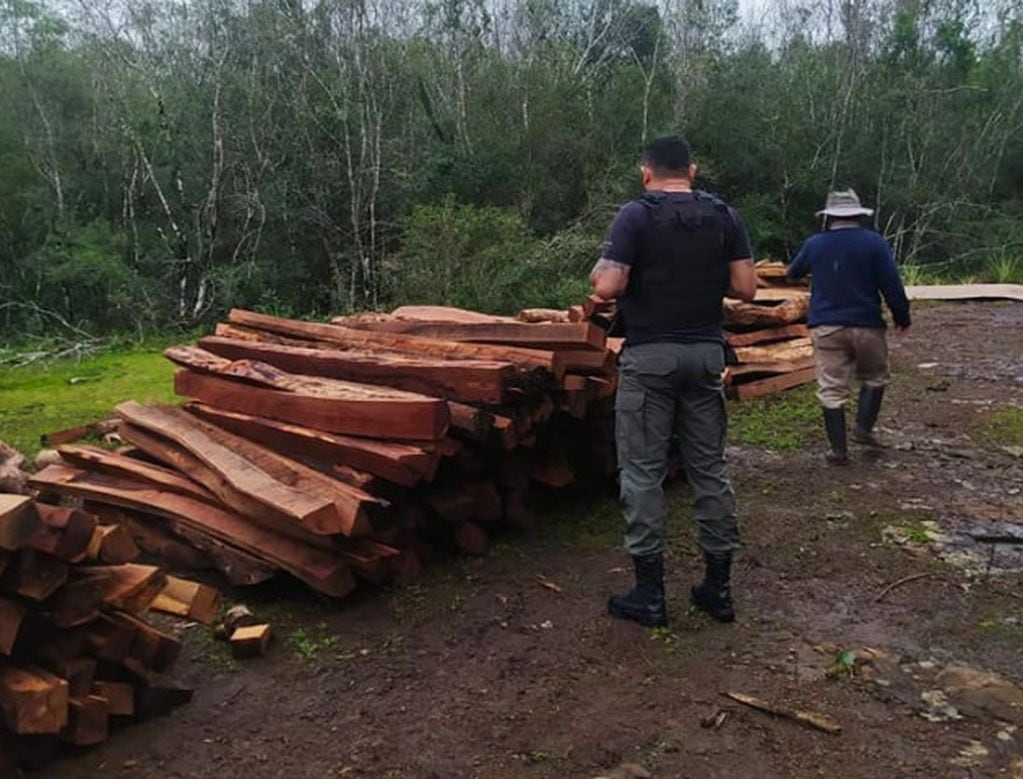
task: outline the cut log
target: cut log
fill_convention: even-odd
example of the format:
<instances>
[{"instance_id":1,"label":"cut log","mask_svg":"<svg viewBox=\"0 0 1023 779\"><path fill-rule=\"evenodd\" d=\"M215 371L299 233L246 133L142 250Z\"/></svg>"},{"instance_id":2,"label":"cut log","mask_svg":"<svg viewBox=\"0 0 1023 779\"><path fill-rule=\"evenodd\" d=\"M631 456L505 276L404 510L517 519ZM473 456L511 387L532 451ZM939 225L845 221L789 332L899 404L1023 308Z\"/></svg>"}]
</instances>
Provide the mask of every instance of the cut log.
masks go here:
<instances>
[{"instance_id":1,"label":"cut log","mask_svg":"<svg viewBox=\"0 0 1023 779\"><path fill-rule=\"evenodd\" d=\"M33 499L27 495L0 493L0 549L11 551L17 550L29 542L41 528L41 522L34 508Z\"/></svg>"},{"instance_id":2,"label":"cut log","mask_svg":"<svg viewBox=\"0 0 1023 779\"><path fill-rule=\"evenodd\" d=\"M451 402L449 406L451 415L451 427L452 433L467 440L487 446L493 446L508 451L515 448L518 443L513 419L477 407Z\"/></svg>"},{"instance_id":3,"label":"cut log","mask_svg":"<svg viewBox=\"0 0 1023 779\"><path fill-rule=\"evenodd\" d=\"M3 590L36 601L42 601L54 594L67 580L69 573L68 563L30 548L24 548L11 558L0 584Z\"/></svg>"},{"instance_id":4,"label":"cut log","mask_svg":"<svg viewBox=\"0 0 1023 779\"><path fill-rule=\"evenodd\" d=\"M108 717L108 703L105 698L95 695L87 695L82 697L71 698L69 704L67 725L61 732L61 740L76 746L89 746L101 743L107 739L109 730Z\"/></svg>"},{"instance_id":5,"label":"cut log","mask_svg":"<svg viewBox=\"0 0 1023 779\"><path fill-rule=\"evenodd\" d=\"M123 565L103 566L93 566L79 571L93 577L98 583L105 580L103 601L105 605L133 613L145 612L166 584L166 576L161 569L154 566L128 563Z\"/></svg>"},{"instance_id":6,"label":"cut log","mask_svg":"<svg viewBox=\"0 0 1023 779\"><path fill-rule=\"evenodd\" d=\"M603 350L605 346L605 334L602 329L588 322L572 323L545 323L537 325L520 322L492 322L458 323L435 322L395 319L388 319L383 321L342 321L338 323L346 328L382 333L410 335L463 343L490 344L548 350L588 349Z\"/></svg>"},{"instance_id":7,"label":"cut log","mask_svg":"<svg viewBox=\"0 0 1023 779\"><path fill-rule=\"evenodd\" d=\"M451 420L445 401L425 398L408 402L401 402L354 399L350 401L289 391L273 390L244 384L217 376L180 370L175 373L175 391L180 395L231 411L252 414L341 434L412 440L433 440L443 437Z\"/></svg>"},{"instance_id":8,"label":"cut log","mask_svg":"<svg viewBox=\"0 0 1023 779\"><path fill-rule=\"evenodd\" d=\"M41 669L30 667L23 668L11 665L5 665L0 668L0 708L3 712L5 724L10 731L16 734L59 734L68 721L69 694L67 682Z\"/></svg>"},{"instance_id":9,"label":"cut log","mask_svg":"<svg viewBox=\"0 0 1023 779\"><path fill-rule=\"evenodd\" d=\"M87 551L88 560L114 565L118 565L131 562L137 558L141 551L126 528L119 525L97 525L95 529Z\"/></svg>"},{"instance_id":10,"label":"cut log","mask_svg":"<svg viewBox=\"0 0 1023 779\"><path fill-rule=\"evenodd\" d=\"M181 641L153 627L140 618L124 613L111 615L133 632L133 639L129 653L129 657L135 660L147 670L162 673L169 671L177 661L182 648Z\"/></svg>"},{"instance_id":11,"label":"cut log","mask_svg":"<svg viewBox=\"0 0 1023 779\"><path fill-rule=\"evenodd\" d=\"M419 447L400 443L358 438L322 432L310 428L262 417L228 411L201 404L190 403L185 406L188 411L217 426L278 451L294 455L310 455L329 461L341 462L354 468L371 473L403 486L412 486L423 480L432 480L438 464L438 456Z\"/></svg>"},{"instance_id":12,"label":"cut log","mask_svg":"<svg viewBox=\"0 0 1023 779\"><path fill-rule=\"evenodd\" d=\"M122 663L130 654L135 638L135 629L133 625L122 619L117 615L102 613L86 627L86 645L89 653L98 659L114 663Z\"/></svg>"},{"instance_id":13,"label":"cut log","mask_svg":"<svg viewBox=\"0 0 1023 779\"><path fill-rule=\"evenodd\" d=\"M234 444L227 446L214 439L198 419L178 408L140 405L132 401L117 406L117 413L122 419L170 441L182 448L191 456L174 463L193 479L201 483L228 505L235 506L243 513L274 528L287 531L292 522L310 533L331 534L343 532L342 523L355 524L360 520L368 527L368 518L360 514L360 507L354 500L347 517L339 517L339 507L329 500L283 483L257 464ZM148 452L144 444L137 439L132 442ZM258 445L245 442L252 449ZM274 456L267 451L267 458Z\"/></svg>"},{"instance_id":14,"label":"cut log","mask_svg":"<svg viewBox=\"0 0 1023 779\"><path fill-rule=\"evenodd\" d=\"M130 658L122 663L129 680L136 691L135 701L136 717L146 718L168 714L176 707L189 702L193 696L193 690L162 674L147 670L136 661Z\"/></svg>"},{"instance_id":15,"label":"cut log","mask_svg":"<svg viewBox=\"0 0 1023 779\"><path fill-rule=\"evenodd\" d=\"M125 508L157 514L183 526L199 530L280 567L321 592L338 597L348 594L355 585L348 565L333 555L264 529L244 520L236 515L198 502L184 496L160 491L143 484L113 479L102 474L89 473L61 466L51 466L33 477L32 483L39 488L118 505Z\"/></svg>"},{"instance_id":16,"label":"cut log","mask_svg":"<svg viewBox=\"0 0 1023 779\"><path fill-rule=\"evenodd\" d=\"M271 638L271 626L267 624L260 624L236 628L229 639L233 655L238 658L253 658L265 655L268 649Z\"/></svg>"},{"instance_id":17,"label":"cut log","mask_svg":"<svg viewBox=\"0 0 1023 779\"><path fill-rule=\"evenodd\" d=\"M201 622L205 624L213 624L220 606L221 598L219 591L204 584L168 575L165 587L153 602L151 609Z\"/></svg>"},{"instance_id":18,"label":"cut log","mask_svg":"<svg viewBox=\"0 0 1023 779\"><path fill-rule=\"evenodd\" d=\"M139 480L215 505L219 504L217 498L206 489L172 469L140 460L138 458L85 446L62 446L59 451L63 460L74 467L105 472L126 477L133 480ZM120 428L126 427L122 422Z\"/></svg>"},{"instance_id":19,"label":"cut log","mask_svg":"<svg viewBox=\"0 0 1023 779\"><path fill-rule=\"evenodd\" d=\"M15 644L25 612L24 606L6 598L0 598L0 654L9 655Z\"/></svg>"},{"instance_id":20,"label":"cut log","mask_svg":"<svg viewBox=\"0 0 1023 779\"><path fill-rule=\"evenodd\" d=\"M744 333L737 333L727 332L725 335L727 343L733 347L752 346L758 344L779 341L783 341L793 338L807 338L811 335L809 328L803 324L794 324L777 327L771 327Z\"/></svg>"},{"instance_id":21,"label":"cut log","mask_svg":"<svg viewBox=\"0 0 1023 779\"><path fill-rule=\"evenodd\" d=\"M549 351L464 343L414 336L374 332L323 324L290 320L233 308L229 315L229 321L234 324L294 337L335 344L348 348L381 348L422 357L426 355L451 359L474 359L493 360L512 363L521 374L528 376L540 371L559 377L563 372L561 361L555 352Z\"/></svg>"},{"instance_id":22,"label":"cut log","mask_svg":"<svg viewBox=\"0 0 1023 779\"><path fill-rule=\"evenodd\" d=\"M98 662L93 658L82 656L70 659L58 667L46 666L48 670L67 681L70 695L76 697L90 694L94 685ZM46 665L41 660L40 665Z\"/></svg>"},{"instance_id":23,"label":"cut log","mask_svg":"<svg viewBox=\"0 0 1023 779\"><path fill-rule=\"evenodd\" d=\"M29 543L32 548L68 562L79 562L87 556L90 544L97 525L97 519L94 515L76 508L60 507L37 503L35 510L41 521L41 527Z\"/></svg>"},{"instance_id":24,"label":"cut log","mask_svg":"<svg viewBox=\"0 0 1023 779\"><path fill-rule=\"evenodd\" d=\"M132 716L135 711L135 691L131 684L125 682L109 681L94 681L92 688L92 693L106 700L108 715L113 716Z\"/></svg>"},{"instance_id":25,"label":"cut log","mask_svg":"<svg viewBox=\"0 0 1023 779\"><path fill-rule=\"evenodd\" d=\"M507 399L509 389L515 377L515 367L506 362L426 359L402 355L377 354L329 349L307 348L230 339L214 336L200 339L200 346L216 355L232 360L258 360L292 373L386 386L421 394L466 402L501 403Z\"/></svg>"},{"instance_id":26,"label":"cut log","mask_svg":"<svg viewBox=\"0 0 1023 779\"><path fill-rule=\"evenodd\" d=\"M741 400L750 399L776 393L781 391L814 381L816 377L816 372L814 368L808 368L803 370L742 384L733 385L728 390L731 397Z\"/></svg>"}]
</instances>

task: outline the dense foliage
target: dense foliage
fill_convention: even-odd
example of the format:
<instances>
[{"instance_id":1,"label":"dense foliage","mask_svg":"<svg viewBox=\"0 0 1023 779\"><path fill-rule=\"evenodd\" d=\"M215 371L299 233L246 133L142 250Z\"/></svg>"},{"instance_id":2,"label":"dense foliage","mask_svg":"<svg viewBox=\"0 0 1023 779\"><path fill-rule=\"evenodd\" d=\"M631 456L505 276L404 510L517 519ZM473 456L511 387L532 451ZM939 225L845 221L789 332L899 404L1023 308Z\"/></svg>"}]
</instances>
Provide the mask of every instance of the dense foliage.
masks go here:
<instances>
[{"instance_id":1,"label":"dense foliage","mask_svg":"<svg viewBox=\"0 0 1023 779\"><path fill-rule=\"evenodd\" d=\"M878 209L877 224L910 267L954 274L1018 274L1023 256L1023 12L1017 2L974 3L963 0L828 0L759 4L764 10L740 19L735 0L124 0L1 0L0 30L0 319L6 340L72 326L93 332L195 325L236 304L307 316L414 300L503 310L577 300L611 214L637 189L637 152L652 135L684 130L695 145L705 187L731 199L747 217L758 254L787 258L816 226L813 214L830 185L853 186Z\"/></svg>"}]
</instances>

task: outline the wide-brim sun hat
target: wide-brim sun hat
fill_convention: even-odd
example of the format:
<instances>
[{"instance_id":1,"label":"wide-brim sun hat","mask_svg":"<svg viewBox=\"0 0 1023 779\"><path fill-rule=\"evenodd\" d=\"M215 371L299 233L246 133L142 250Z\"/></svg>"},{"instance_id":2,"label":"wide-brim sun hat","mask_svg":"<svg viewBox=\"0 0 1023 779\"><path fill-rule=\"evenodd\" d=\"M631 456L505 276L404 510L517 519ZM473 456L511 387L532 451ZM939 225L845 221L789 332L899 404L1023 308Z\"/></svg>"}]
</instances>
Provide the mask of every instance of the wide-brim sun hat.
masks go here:
<instances>
[{"instance_id":1,"label":"wide-brim sun hat","mask_svg":"<svg viewBox=\"0 0 1023 779\"><path fill-rule=\"evenodd\" d=\"M816 216L828 216L841 218L865 216L870 216L874 215L874 210L863 206L858 196L853 189L829 192L824 209L816 212Z\"/></svg>"}]
</instances>

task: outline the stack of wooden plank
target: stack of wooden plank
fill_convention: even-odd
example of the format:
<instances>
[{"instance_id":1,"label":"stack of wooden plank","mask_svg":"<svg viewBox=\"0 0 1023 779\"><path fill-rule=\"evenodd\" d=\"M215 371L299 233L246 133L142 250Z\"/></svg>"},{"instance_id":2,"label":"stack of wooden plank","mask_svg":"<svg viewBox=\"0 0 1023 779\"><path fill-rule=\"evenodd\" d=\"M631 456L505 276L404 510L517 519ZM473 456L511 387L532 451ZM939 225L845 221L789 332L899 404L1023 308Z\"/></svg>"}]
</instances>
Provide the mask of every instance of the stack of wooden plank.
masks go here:
<instances>
[{"instance_id":1,"label":"stack of wooden plank","mask_svg":"<svg viewBox=\"0 0 1023 779\"><path fill-rule=\"evenodd\" d=\"M587 470L606 477L614 473L613 396L616 384L615 355L601 328L589 322L528 322L439 307L409 307L384 315L363 315L328 324L290 320L238 310L196 345L170 348L165 355L177 365L175 388L188 402L181 406L124 403L117 407L118 436L126 445L115 452L65 443L58 448L61 461L35 474L31 485L42 493L85 501L90 510L127 528L140 546L179 566L220 568L234 583L251 584L285 571L327 596L345 596L362 580L373 582L411 577L440 546L484 553L492 530L501 523L520 528L531 523L530 486L563 487Z\"/></svg>"},{"instance_id":2,"label":"stack of wooden plank","mask_svg":"<svg viewBox=\"0 0 1023 779\"><path fill-rule=\"evenodd\" d=\"M805 323L809 308L810 293L805 285L788 283L786 265L775 262L757 263L758 289L755 301L748 303L726 299L724 307L726 339L732 349L736 363L726 369L725 380L729 395L740 400L772 394L813 381L815 377L812 342Z\"/></svg>"},{"instance_id":3,"label":"stack of wooden plank","mask_svg":"<svg viewBox=\"0 0 1023 779\"><path fill-rule=\"evenodd\" d=\"M0 493L0 775L13 775L13 766L45 760L61 743L82 746L105 741L111 723L166 711L169 707L189 700L192 693L167 678L182 646L176 638L151 626L140 616L160 597L177 603L181 598L173 593L163 595L169 579L160 568L131 562L140 552L122 527L103 524L100 518L84 510L41 503L28 496ZM194 585L211 602L208 588Z\"/></svg>"}]
</instances>

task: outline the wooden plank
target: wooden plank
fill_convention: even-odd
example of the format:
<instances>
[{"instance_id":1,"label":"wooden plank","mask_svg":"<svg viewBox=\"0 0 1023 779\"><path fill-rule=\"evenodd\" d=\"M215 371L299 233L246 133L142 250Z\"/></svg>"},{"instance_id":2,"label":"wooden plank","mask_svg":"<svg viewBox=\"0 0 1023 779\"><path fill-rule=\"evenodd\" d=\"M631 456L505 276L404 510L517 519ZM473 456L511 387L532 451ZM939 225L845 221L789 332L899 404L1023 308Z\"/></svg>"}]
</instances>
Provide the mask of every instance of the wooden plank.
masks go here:
<instances>
[{"instance_id":1,"label":"wooden plank","mask_svg":"<svg viewBox=\"0 0 1023 779\"><path fill-rule=\"evenodd\" d=\"M164 355L180 366L201 373L243 382L268 390L291 394L293 403L298 400L319 401L317 408L326 405L334 410L336 418L345 420L346 429L326 428L332 432L343 432L381 437L434 439L443 436L447 428L448 414L443 400L420 394L390 388L301 374L290 373L263 362L247 360L229 361L197 347L179 346L165 350ZM235 384L235 392L245 393L245 385Z\"/></svg>"},{"instance_id":2,"label":"wooden plank","mask_svg":"<svg viewBox=\"0 0 1023 779\"><path fill-rule=\"evenodd\" d=\"M580 351L576 350L558 352L564 362L566 371L577 373L589 373L610 374L615 371L618 356L610 350L599 351L595 350Z\"/></svg>"},{"instance_id":3,"label":"wooden plank","mask_svg":"<svg viewBox=\"0 0 1023 779\"><path fill-rule=\"evenodd\" d=\"M155 628L136 616L125 613L118 613L113 616L131 629L134 635L129 653L129 657L137 661L140 665L148 670L160 673L167 672L174 666L182 650L182 641Z\"/></svg>"},{"instance_id":4,"label":"wooden plank","mask_svg":"<svg viewBox=\"0 0 1023 779\"><path fill-rule=\"evenodd\" d=\"M133 625L120 618L120 615L102 613L86 627L86 645L90 654L99 659L112 663L122 663L129 655L135 639L135 629Z\"/></svg>"},{"instance_id":5,"label":"wooden plank","mask_svg":"<svg viewBox=\"0 0 1023 779\"><path fill-rule=\"evenodd\" d=\"M28 544L34 549L72 563L82 561L87 555L91 541L97 525L97 518L88 512L76 508L55 506L37 503L35 509L41 521L41 528Z\"/></svg>"},{"instance_id":6,"label":"wooden plank","mask_svg":"<svg viewBox=\"0 0 1023 779\"><path fill-rule=\"evenodd\" d=\"M450 402L449 406L451 415L451 429L453 434L470 441L488 446L493 446L506 450L514 449L518 442L513 419L490 411L465 404Z\"/></svg>"},{"instance_id":7,"label":"wooden plank","mask_svg":"<svg viewBox=\"0 0 1023 779\"><path fill-rule=\"evenodd\" d=\"M911 300L926 300L949 301L974 300L1018 300L1023 301L1023 285L1017 284L964 284L960 285L915 285L906 287L907 297Z\"/></svg>"},{"instance_id":8,"label":"wooden plank","mask_svg":"<svg viewBox=\"0 0 1023 779\"><path fill-rule=\"evenodd\" d=\"M189 456L174 464L215 494L224 504L237 507L239 511L274 528L286 531L294 524L311 533L326 535L344 532L343 523L368 525L369 521L357 500L342 508L351 510L343 518L338 503L282 482L269 473L236 445L228 446L212 437L197 418L178 408L157 406L143 406L134 402L119 404L116 410L120 417L133 425L154 433L184 449ZM131 441L144 450L149 451L141 440L137 438ZM250 448L257 445L245 442Z\"/></svg>"},{"instance_id":9,"label":"wooden plank","mask_svg":"<svg viewBox=\"0 0 1023 779\"><path fill-rule=\"evenodd\" d=\"M131 684L126 682L108 681L94 681L92 688L92 693L105 699L107 703L107 711L110 716L132 716L135 712L135 691Z\"/></svg>"},{"instance_id":10,"label":"wooden plank","mask_svg":"<svg viewBox=\"0 0 1023 779\"><path fill-rule=\"evenodd\" d=\"M244 384L217 376L180 370L175 373L175 391L180 395L231 411L252 414L341 434L413 440L433 440L443 437L451 420L444 401L438 400L444 410L433 407L433 400L402 408L400 415L386 402L380 404L358 401L347 403L334 398L305 395L289 391L272 390Z\"/></svg>"},{"instance_id":11,"label":"wooden plank","mask_svg":"<svg viewBox=\"0 0 1023 779\"><path fill-rule=\"evenodd\" d=\"M198 621L204 624L213 624L220 606L221 598L219 591L204 584L168 575L165 587L151 604L151 609Z\"/></svg>"},{"instance_id":12,"label":"wooden plank","mask_svg":"<svg viewBox=\"0 0 1023 779\"><path fill-rule=\"evenodd\" d=\"M268 418L233 412L198 403L188 403L184 408L202 419L243 437L284 453L295 455L311 455L329 461L336 461L381 477L403 486L413 486L423 480L432 480L440 458L435 454L413 445L333 434Z\"/></svg>"},{"instance_id":13,"label":"wooden plank","mask_svg":"<svg viewBox=\"0 0 1023 779\"><path fill-rule=\"evenodd\" d=\"M583 303L583 312L588 319L596 314L613 314L616 307L615 301L601 298L594 294L590 294Z\"/></svg>"},{"instance_id":14,"label":"wooden plank","mask_svg":"<svg viewBox=\"0 0 1023 779\"><path fill-rule=\"evenodd\" d=\"M560 378L563 368L559 357L552 351L456 342L410 335L381 333L316 323L295 321L239 309L232 309L229 315L230 323L294 337L330 343L349 348L374 347L419 356L427 355L452 359L474 359L493 360L512 363L521 374L528 375L540 371Z\"/></svg>"},{"instance_id":15,"label":"wooden plank","mask_svg":"<svg viewBox=\"0 0 1023 779\"><path fill-rule=\"evenodd\" d=\"M775 393L814 381L816 377L815 368L809 368L803 370L761 380L733 386L729 388L729 394L734 398L741 400L754 398Z\"/></svg>"},{"instance_id":16,"label":"wooden plank","mask_svg":"<svg viewBox=\"0 0 1023 779\"><path fill-rule=\"evenodd\" d=\"M801 338L764 345L740 347L734 349L736 356L741 363L747 363L792 362L813 357L813 346L810 338Z\"/></svg>"},{"instance_id":17,"label":"wooden plank","mask_svg":"<svg viewBox=\"0 0 1023 779\"><path fill-rule=\"evenodd\" d=\"M129 563L128 564L108 566L91 566L78 571L95 579L97 583L105 581L103 601L105 605L132 613L144 612L166 585L166 576L160 568L154 566Z\"/></svg>"},{"instance_id":18,"label":"wooden plank","mask_svg":"<svg viewBox=\"0 0 1023 779\"><path fill-rule=\"evenodd\" d=\"M579 310L580 316L573 319L570 311L561 309L537 308L523 309L516 313L515 320L520 322L533 324L544 323L565 323L582 321L581 308Z\"/></svg>"},{"instance_id":19,"label":"wooden plank","mask_svg":"<svg viewBox=\"0 0 1023 779\"><path fill-rule=\"evenodd\" d=\"M84 425L69 428L44 434L40 437L40 441L43 446L52 447L80 440L90 436L100 436L112 432L116 429L116 420L105 419Z\"/></svg>"},{"instance_id":20,"label":"wooden plank","mask_svg":"<svg viewBox=\"0 0 1023 779\"><path fill-rule=\"evenodd\" d=\"M91 746L101 743L107 739L109 731L108 703L105 698L95 695L70 698L69 703L67 724L60 734L61 740L76 746Z\"/></svg>"},{"instance_id":21,"label":"wooden plank","mask_svg":"<svg viewBox=\"0 0 1023 779\"><path fill-rule=\"evenodd\" d=\"M128 530L120 525L98 525L95 529L87 551L87 558L92 561L114 565L128 563L138 558L141 552Z\"/></svg>"},{"instance_id":22,"label":"wooden plank","mask_svg":"<svg viewBox=\"0 0 1023 779\"><path fill-rule=\"evenodd\" d=\"M791 324L778 327L770 327L743 333L726 332L725 336L727 343L733 347L753 346L757 344L787 340L791 338L807 338L811 335L809 328L804 324Z\"/></svg>"},{"instance_id":23,"label":"wooden plank","mask_svg":"<svg viewBox=\"0 0 1023 779\"><path fill-rule=\"evenodd\" d=\"M516 320L511 317L488 314L466 309L454 307L433 305L406 305L393 310L389 317L419 321L457 323L488 323L511 322ZM351 317L336 317L334 321L346 320L359 321L359 316L364 316L369 320L380 315L368 314Z\"/></svg>"},{"instance_id":24,"label":"wooden plank","mask_svg":"<svg viewBox=\"0 0 1023 779\"><path fill-rule=\"evenodd\" d=\"M171 491L177 492L214 505L220 503L214 495L198 484L172 469L140 460L134 457L85 446L63 446L58 449L63 460L72 466L88 470L96 470L124 476L133 480L141 480Z\"/></svg>"},{"instance_id":25,"label":"wooden plank","mask_svg":"<svg viewBox=\"0 0 1023 779\"><path fill-rule=\"evenodd\" d=\"M185 496L162 491L141 483L133 483L99 474L54 465L33 476L31 481L36 487L164 516L176 523L199 530L282 568L321 592L338 597L348 594L355 586L349 566L335 555L310 547L295 540L262 528L227 511L200 503Z\"/></svg>"},{"instance_id":26,"label":"wooden plank","mask_svg":"<svg viewBox=\"0 0 1023 779\"><path fill-rule=\"evenodd\" d=\"M774 375L786 374L813 368L816 360L811 356L804 359L786 362L748 363L726 367L724 377L726 383L741 383L753 380L746 377L757 376L764 378Z\"/></svg>"},{"instance_id":27,"label":"wooden plank","mask_svg":"<svg viewBox=\"0 0 1023 779\"><path fill-rule=\"evenodd\" d=\"M68 564L56 558L29 548L24 548L13 556L0 582L0 586L4 591L36 601L42 601L51 596L66 582L69 572Z\"/></svg>"},{"instance_id":28,"label":"wooden plank","mask_svg":"<svg viewBox=\"0 0 1023 779\"><path fill-rule=\"evenodd\" d=\"M11 551L17 550L28 543L41 528L41 522L34 508L33 499L27 495L0 493L0 549Z\"/></svg>"},{"instance_id":29,"label":"wooden plank","mask_svg":"<svg viewBox=\"0 0 1023 779\"><path fill-rule=\"evenodd\" d=\"M118 507L87 502L90 510L100 516L104 522L115 523L126 530L134 542L143 552L156 557L171 568L187 570L203 570L215 568L213 560L203 552L175 536L168 527L167 520L139 512L129 512ZM273 569L268 569L265 579L273 576Z\"/></svg>"},{"instance_id":30,"label":"wooden plank","mask_svg":"<svg viewBox=\"0 0 1023 779\"><path fill-rule=\"evenodd\" d=\"M265 655L268 649L272 634L271 627L268 623L248 626L236 627L229 640L233 655L238 658L253 658Z\"/></svg>"},{"instance_id":31,"label":"wooden plank","mask_svg":"<svg viewBox=\"0 0 1023 779\"><path fill-rule=\"evenodd\" d=\"M15 644L25 613L25 608L20 604L6 598L0 598L0 654L9 655Z\"/></svg>"},{"instance_id":32,"label":"wooden plank","mask_svg":"<svg viewBox=\"0 0 1023 779\"><path fill-rule=\"evenodd\" d=\"M777 327L795 323L805 319L809 311L809 295L787 300L777 305L766 305L725 300L723 305L725 329L748 328Z\"/></svg>"},{"instance_id":33,"label":"wooden plank","mask_svg":"<svg viewBox=\"0 0 1023 779\"><path fill-rule=\"evenodd\" d=\"M490 344L550 350L585 349L603 350L605 346L605 334L603 330L590 322L532 324L520 322L491 322L457 323L421 321L402 319L388 319L381 321L342 321L337 323L347 328L383 333L410 335L464 343Z\"/></svg>"},{"instance_id":34,"label":"wooden plank","mask_svg":"<svg viewBox=\"0 0 1023 779\"><path fill-rule=\"evenodd\" d=\"M291 373L345 380L390 387L431 396L468 402L501 403L507 399L509 389L515 377L514 365L506 362L471 360L445 360L418 358L405 355L376 354L336 349L308 348L231 339L212 336L200 339L201 347L219 356L232 360L255 360L264 362Z\"/></svg>"},{"instance_id":35,"label":"wooden plank","mask_svg":"<svg viewBox=\"0 0 1023 779\"><path fill-rule=\"evenodd\" d=\"M12 732L18 735L59 733L67 723L68 717L69 694L67 682L41 669L33 667L21 667L7 664L0 667L0 703L6 727Z\"/></svg>"}]
</instances>

